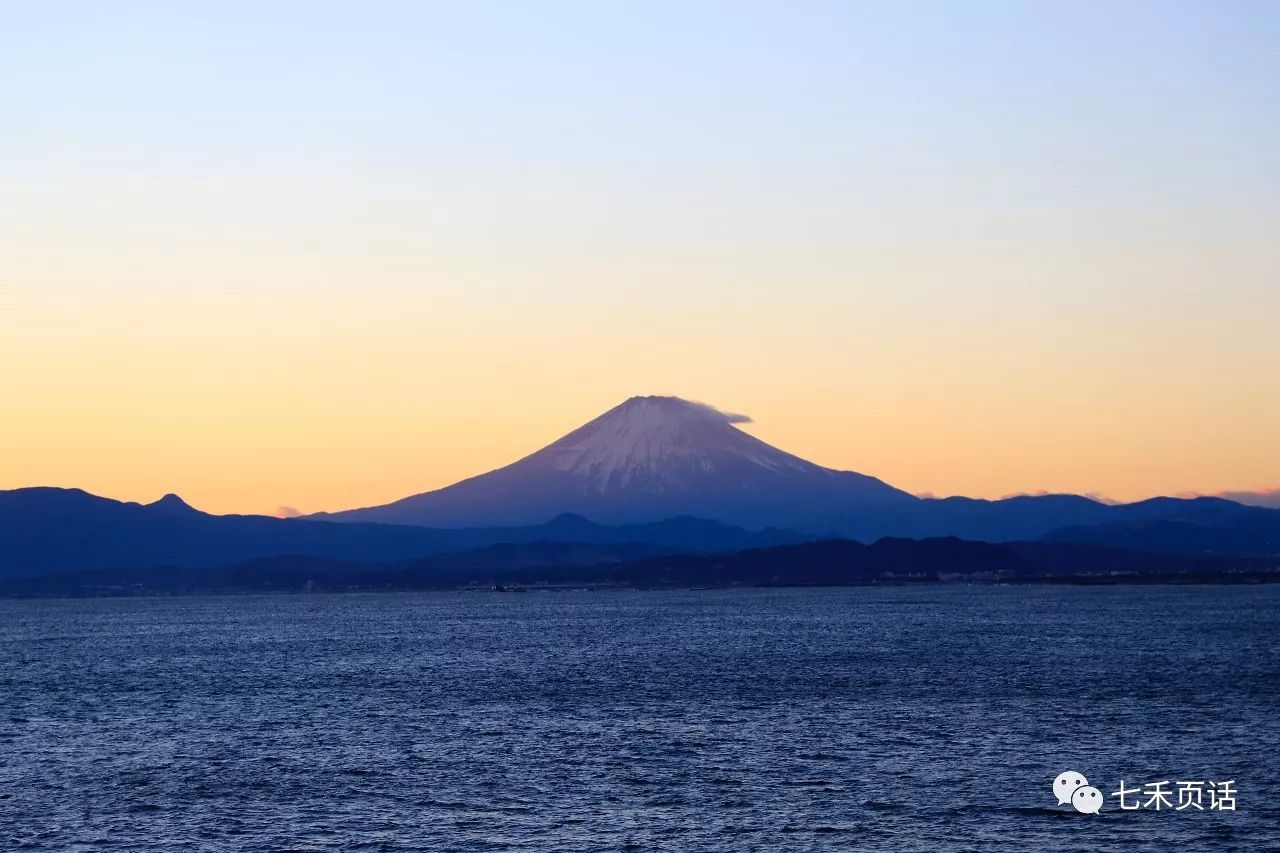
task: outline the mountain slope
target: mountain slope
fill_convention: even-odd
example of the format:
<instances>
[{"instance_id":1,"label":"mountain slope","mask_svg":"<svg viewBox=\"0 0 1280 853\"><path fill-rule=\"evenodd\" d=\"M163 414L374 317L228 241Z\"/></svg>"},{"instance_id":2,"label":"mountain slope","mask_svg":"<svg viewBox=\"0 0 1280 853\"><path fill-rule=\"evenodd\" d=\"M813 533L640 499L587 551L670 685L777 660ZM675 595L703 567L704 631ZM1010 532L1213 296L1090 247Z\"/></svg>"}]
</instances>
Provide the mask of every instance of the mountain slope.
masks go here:
<instances>
[{"instance_id":1,"label":"mountain slope","mask_svg":"<svg viewBox=\"0 0 1280 853\"><path fill-rule=\"evenodd\" d=\"M870 476L822 467L768 445L733 426L741 419L705 405L670 397L634 397L544 448L512 464L441 489L406 498L387 505L314 516L334 520L448 526L534 523L566 511L610 523L646 521L682 515L710 518L744 527L814 525L870 506L915 504L917 499Z\"/></svg>"}]
</instances>

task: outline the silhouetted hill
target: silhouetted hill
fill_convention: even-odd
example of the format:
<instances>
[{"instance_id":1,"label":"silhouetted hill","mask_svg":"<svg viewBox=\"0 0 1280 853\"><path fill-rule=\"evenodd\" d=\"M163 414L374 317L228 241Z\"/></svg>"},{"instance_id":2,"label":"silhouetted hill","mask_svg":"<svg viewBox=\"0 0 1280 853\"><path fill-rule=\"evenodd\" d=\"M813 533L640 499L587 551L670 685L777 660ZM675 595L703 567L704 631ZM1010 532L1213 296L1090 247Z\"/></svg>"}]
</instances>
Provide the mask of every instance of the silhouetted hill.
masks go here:
<instances>
[{"instance_id":1,"label":"silhouetted hill","mask_svg":"<svg viewBox=\"0 0 1280 853\"><path fill-rule=\"evenodd\" d=\"M868 541L884 537L923 538L950 536L983 541L1016 541L1040 539L1115 545L1136 550L1189 554L1264 555L1280 553L1280 511L1246 506L1218 498L1181 499L1162 497L1129 504L1111 505L1072 495L1023 496L996 501L958 497L922 500L910 506L873 508L829 525L832 534Z\"/></svg>"},{"instance_id":2,"label":"silhouetted hill","mask_svg":"<svg viewBox=\"0 0 1280 853\"><path fill-rule=\"evenodd\" d=\"M606 526L573 514L562 514L541 525L452 529L205 514L172 495L147 505L110 500L72 489L35 488L0 492L0 578L97 569L163 566L199 568L288 555L367 563L403 561L435 554L471 551L500 543L527 543L541 540L587 544L631 543L656 546L665 554L738 551L800 542L813 537L775 528L756 533L701 518L682 517L649 523ZM1041 539L1066 543L1107 545L1127 550L1189 556L1280 555L1280 511L1244 506L1220 499L1158 499L1113 507L1075 496L1045 496L986 501L957 498L915 501L906 508L865 508L832 534L872 542L889 534L897 538L935 539L939 533L976 541Z\"/></svg>"},{"instance_id":3,"label":"silhouetted hill","mask_svg":"<svg viewBox=\"0 0 1280 853\"><path fill-rule=\"evenodd\" d=\"M1144 515L1119 519L1100 524L1068 526L1050 532L1041 538L1047 541L1097 544L1157 553L1191 555L1280 555L1280 511L1264 508L1246 507L1226 501L1206 498L1188 502L1182 507L1173 507L1163 504L1159 508L1173 510L1162 516Z\"/></svg>"},{"instance_id":4,"label":"silhouetted hill","mask_svg":"<svg viewBox=\"0 0 1280 853\"><path fill-rule=\"evenodd\" d=\"M176 494L168 493L158 500L144 506L149 509L174 516L189 517L201 515L200 511L192 507Z\"/></svg>"},{"instance_id":5,"label":"silhouetted hill","mask_svg":"<svg viewBox=\"0 0 1280 853\"><path fill-rule=\"evenodd\" d=\"M595 524L577 516L561 516L546 524L523 527L450 529L375 524L344 524L253 516L216 516L197 511L173 495L146 506L98 497L77 489L33 488L0 492L0 578L108 568L167 565L199 568L271 556L298 555L357 561L380 561L409 559L435 553L470 550L502 542L514 543L556 539L587 543L625 542L655 545L672 551L704 551L736 549L800 540L799 534L777 530L753 533L716 522L690 518L615 527Z\"/></svg>"}]
</instances>

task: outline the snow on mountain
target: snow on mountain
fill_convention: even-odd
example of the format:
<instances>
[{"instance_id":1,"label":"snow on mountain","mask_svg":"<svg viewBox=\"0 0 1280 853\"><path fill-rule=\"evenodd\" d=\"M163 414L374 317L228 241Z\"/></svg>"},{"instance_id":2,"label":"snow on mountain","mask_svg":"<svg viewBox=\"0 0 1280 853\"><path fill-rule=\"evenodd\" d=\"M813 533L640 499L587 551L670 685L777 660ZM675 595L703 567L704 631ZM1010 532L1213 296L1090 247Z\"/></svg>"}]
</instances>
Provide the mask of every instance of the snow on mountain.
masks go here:
<instances>
[{"instance_id":1,"label":"snow on mountain","mask_svg":"<svg viewBox=\"0 0 1280 853\"><path fill-rule=\"evenodd\" d=\"M388 505L318 516L332 520L369 521L440 526L541 523L561 512L574 512L597 521L613 523L647 521L688 514L751 527L822 524L862 507L914 501L913 497L869 476L822 467L773 447L733 426L744 419L706 405L671 397L633 397L544 448L508 466L435 491L409 497Z\"/></svg>"},{"instance_id":2,"label":"snow on mountain","mask_svg":"<svg viewBox=\"0 0 1280 853\"><path fill-rule=\"evenodd\" d=\"M731 417L711 407L671 397L634 397L525 460L545 462L555 469L584 479L586 487L603 493L626 488L661 491L691 487L699 474L714 474L740 460L783 475L828 474L833 472L781 451L731 426Z\"/></svg>"}]
</instances>

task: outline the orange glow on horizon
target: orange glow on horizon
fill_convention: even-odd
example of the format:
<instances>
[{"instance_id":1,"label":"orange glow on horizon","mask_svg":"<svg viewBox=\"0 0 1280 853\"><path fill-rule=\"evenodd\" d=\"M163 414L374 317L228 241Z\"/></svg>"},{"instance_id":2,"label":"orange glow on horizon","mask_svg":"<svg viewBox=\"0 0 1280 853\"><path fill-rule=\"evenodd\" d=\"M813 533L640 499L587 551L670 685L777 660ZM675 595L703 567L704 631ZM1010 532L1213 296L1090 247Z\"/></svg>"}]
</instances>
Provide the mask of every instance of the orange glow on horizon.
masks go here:
<instances>
[{"instance_id":1,"label":"orange glow on horizon","mask_svg":"<svg viewBox=\"0 0 1280 853\"><path fill-rule=\"evenodd\" d=\"M752 415L751 434L819 464L868 473L909 492L990 497L1033 491L1095 493L1119 500L1280 485L1280 240L1280 122L1275 105L1276 14L1204 4L1108 9L1107 21L1067 3L1020 14L976 3L961 16L896 4L821 4L804 14L778 3L731 15L711 4L568 5L388 4L374 15L356 4L200 4L200 10L26 3L6 15L4 73L20 84L6 100L0 194L0 488L56 484L141 502L172 492L211 512L319 511L380 504L513 462L634 394L670 393Z\"/></svg>"}]
</instances>

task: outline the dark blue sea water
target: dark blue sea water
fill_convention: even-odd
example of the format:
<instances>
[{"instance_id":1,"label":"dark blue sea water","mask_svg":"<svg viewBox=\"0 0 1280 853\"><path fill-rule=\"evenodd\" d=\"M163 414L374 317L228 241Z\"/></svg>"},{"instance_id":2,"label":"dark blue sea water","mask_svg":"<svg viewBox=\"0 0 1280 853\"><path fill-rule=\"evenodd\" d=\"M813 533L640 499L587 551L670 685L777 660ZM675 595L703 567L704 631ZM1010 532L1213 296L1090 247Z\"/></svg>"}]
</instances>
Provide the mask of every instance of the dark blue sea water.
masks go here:
<instances>
[{"instance_id":1,"label":"dark blue sea water","mask_svg":"<svg viewBox=\"0 0 1280 853\"><path fill-rule=\"evenodd\" d=\"M1280 850L1280 587L959 587L643 592L452 593L0 602L0 848L40 850L435 850L444 851L745 850ZM1119 811L1112 797L1097 817L1055 805L1050 782L1064 769L1079 770L1104 792L1160 780L1236 780L1237 811Z\"/></svg>"}]
</instances>

